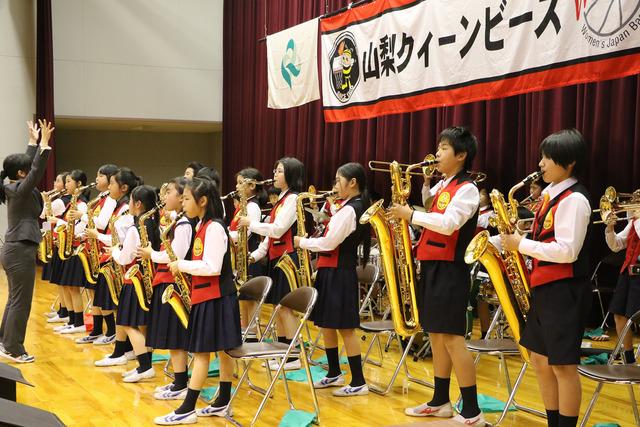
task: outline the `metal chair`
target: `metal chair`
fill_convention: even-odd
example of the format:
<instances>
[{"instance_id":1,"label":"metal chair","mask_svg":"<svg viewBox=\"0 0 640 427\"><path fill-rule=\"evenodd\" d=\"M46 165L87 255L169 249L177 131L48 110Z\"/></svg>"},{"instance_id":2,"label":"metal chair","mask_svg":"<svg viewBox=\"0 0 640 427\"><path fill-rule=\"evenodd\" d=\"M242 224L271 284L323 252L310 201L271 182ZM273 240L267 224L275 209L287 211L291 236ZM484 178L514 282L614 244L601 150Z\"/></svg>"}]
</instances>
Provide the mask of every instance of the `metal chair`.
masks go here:
<instances>
[{"instance_id":1,"label":"metal chair","mask_svg":"<svg viewBox=\"0 0 640 427\"><path fill-rule=\"evenodd\" d=\"M270 318L259 343L245 343L240 347L226 351L229 356L246 362L246 366L229 403L230 409L243 383L247 379L251 365L256 360L264 360L270 380L270 383L252 420L250 426L255 424L274 388L277 380L282 375L286 396L291 409L295 409L291 397L284 369L284 365L290 356L298 356L304 367L316 414L316 419L319 420L320 412L307 357L302 337L303 326L310 315L317 299L317 290L311 287L302 287L294 290L285 296L275 308ZM264 337L269 335L269 331L275 327L276 314L284 307L291 310L300 317L294 336L290 344L276 342L270 343L264 342ZM272 377L269 367L268 359L281 359L278 368ZM226 419L237 425L241 425L228 414Z\"/></svg>"},{"instance_id":2,"label":"metal chair","mask_svg":"<svg viewBox=\"0 0 640 427\"><path fill-rule=\"evenodd\" d=\"M602 322L600 326L603 330L607 325L607 321L609 313L605 310L602 297L603 293L612 294L616 286L620 268L624 261L624 250L616 253L610 253L599 261L595 268L590 280L592 287L592 293L596 295L601 310Z\"/></svg>"},{"instance_id":3,"label":"metal chair","mask_svg":"<svg viewBox=\"0 0 640 427\"><path fill-rule=\"evenodd\" d=\"M242 340L243 344L245 342L248 335L253 326L257 327L258 336L262 335L260 320L261 309L273 283L271 278L267 276L258 276L248 280L238 290L239 294L249 298L257 303L248 323L243 333Z\"/></svg>"},{"instance_id":4,"label":"metal chair","mask_svg":"<svg viewBox=\"0 0 640 427\"><path fill-rule=\"evenodd\" d=\"M586 425L604 384L614 384L627 385L630 397L630 401L635 419L636 425L640 425L640 415L638 410L634 392L633 385L640 384L640 366L634 364L630 365L625 364L624 357L622 357L623 364L613 364L616 358L623 348L623 341L626 335L630 330L633 324L640 322L640 311L638 311L628 320L617 342L615 347L608 360L607 365L579 365L578 370L579 374L585 377L598 382L597 386L586 410L580 426L582 427Z\"/></svg>"}]
</instances>

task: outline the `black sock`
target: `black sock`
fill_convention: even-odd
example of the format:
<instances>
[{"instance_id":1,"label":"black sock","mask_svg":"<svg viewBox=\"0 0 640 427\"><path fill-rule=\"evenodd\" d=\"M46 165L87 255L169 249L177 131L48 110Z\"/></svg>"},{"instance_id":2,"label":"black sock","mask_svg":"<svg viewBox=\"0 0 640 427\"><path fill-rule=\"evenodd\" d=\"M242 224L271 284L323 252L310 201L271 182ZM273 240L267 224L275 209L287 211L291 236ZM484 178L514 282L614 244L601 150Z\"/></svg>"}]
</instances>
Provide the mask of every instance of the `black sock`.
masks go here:
<instances>
[{"instance_id":1,"label":"black sock","mask_svg":"<svg viewBox=\"0 0 640 427\"><path fill-rule=\"evenodd\" d=\"M103 318L107 328L106 335L107 336L111 336L115 335L116 331L115 318L113 313L107 315L103 315Z\"/></svg>"},{"instance_id":2,"label":"black sock","mask_svg":"<svg viewBox=\"0 0 640 427\"><path fill-rule=\"evenodd\" d=\"M487 335L487 331L482 331L481 334L481 339L485 339Z\"/></svg>"},{"instance_id":3,"label":"black sock","mask_svg":"<svg viewBox=\"0 0 640 427\"><path fill-rule=\"evenodd\" d=\"M124 351L125 353L128 352L133 351L133 348L131 342L127 336L125 343Z\"/></svg>"},{"instance_id":4,"label":"black sock","mask_svg":"<svg viewBox=\"0 0 640 427\"><path fill-rule=\"evenodd\" d=\"M183 389L187 387L188 379L188 375L187 371L183 371L185 372L174 372L174 379L173 384L171 388L172 391L178 391Z\"/></svg>"},{"instance_id":5,"label":"black sock","mask_svg":"<svg viewBox=\"0 0 640 427\"><path fill-rule=\"evenodd\" d=\"M140 373L144 372L152 368L152 353L150 352L146 352L136 356L139 364L139 367L137 368L137 372Z\"/></svg>"},{"instance_id":6,"label":"black sock","mask_svg":"<svg viewBox=\"0 0 640 427\"><path fill-rule=\"evenodd\" d=\"M338 346L333 348L325 348L327 358L328 362L328 366L329 370L326 376L330 378L334 378L341 374L340 366L339 361L339 355Z\"/></svg>"},{"instance_id":7,"label":"black sock","mask_svg":"<svg viewBox=\"0 0 640 427\"><path fill-rule=\"evenodd\" d=\"M363 374L362 368L361 355L360 354L348 357L348 360L352 377L350 384L350 386L355 387L363 386L366 383Z\"/></svg>"},{"instance_id":8,"label":"black sock","mask_svg":"<svg viewBox=\"0 0 640 427\"><path fill-rule=\"evenodd\" d=\"M175 411L176 414L183 414L191 412L195 409L196 402L198 397L200 393L200 390L194 390L189 388L187 391L187 395L181 406L177 409Z\"/></svg>"},{"instance_id":9,"label":"black sock","mask_svg":"<svg viewBox=\"0 0 640 427\"><path fill-rule=\"evenodd\" d=\"M632 349L630 350L625 350L624 353L624 359L626 364L633 364L635 363L635 359L634 350Z\"/></svg>"},{"instance_id":10,"label":"black sock","mask_svg":"<svg viewBox=\"0 0 640 427\"><path fill-rule=\"evenodd\" d=\"M93 315L93 321L94 321L93 325L93 329L90 335L93 336L97 336L102 335L103 331L103 316L101 315Z\"/></svg>"},{"instance_id":11,"label":"black sock","mask_svg":"<svg viewBox=\"0 0 640 427\"><path fill-rule=\"evenodd\" d=\"M75 318L73 322L73 323L75 327L79 327L84 325L84 313L82 312L75 312Z\"/></svg>"},{"instance_id":12,"label":"black sock","mask_svg":"<svg viewBox=\"0 0 640 427\"><path fill-rule=\"evenodd\" d=\"M279 342L287 344L291 344L292 340L285 337L278 337L278 342ZM298 360L298 357L289 357L286 362L289 363L289 362L293 362Z\"/></svg>"},{"instance_id":13,"label":"black sock","mask_svg":"<svg viewBox=\"0 0 640 427\"><path fill-rule=\"evenodd\" d=\"M558 416L558 427L575 427L577 426L578 416L567 416L560 414Z\"/></svg>"},{"instance_id":14,"label":"black sock","mask_svg":"<svg viewBox=\"0 0 640 427\"><path fill-rule=\"evenodd\" d=\"M123 356L124 354L125 341L121 341L117 340L115 342L115 347L113 353L108 357L113 358L117 358Z\"/></svg>"},{"instance_id":15,"label":"black sock","mask_svg":"<svg viewBox=\"0 0 640 427\"><path fill-rule=\"evenodd\" d=\"M221 381L219 384L219 392L217 397L215 401L210 406L217 408L226 406L229 403L231 395L231 387L232 383L230 382Z\"/></svg>"},{"instance_id":16,"label":"black sock","mask_svg":"<svg viewBox=\"0 0 640 427\"><path fill-rule=\"evenodd\" d=\"M429 401L427 405L435 407L443 405L449 402L450 400L449 396L450 378L434 377L434 393L431 401Z\"/></svg>"},{"instance_id":17,"label":"black sock","mask_svg":"<svg viewBox=\"0 0 640 427\"><path fill-rule=\"evenodd\" d=\"M286 336L278 336L277 338L277 342L286 343L290 342L289 340L288 342Z\"/></svg>"},{"instance_id":18,"label":"black sock","mask_svg":"<svg viewBox=\"0 0 640 427\"><path fill-rule=\"evenodd\" d=\"M548 427L558 427L558 424L559 410L550 410L546 409Z\"/></svg>"},{"instance_id":19,"label":"black sock","mask_svg":"<svg viewBox=\"0 0 640 427\"><path fill-rule=\"evenodd\" d=\"M68 310L68 317L69 319L67 323L68 324L70 325L75 323L75 314L73 310Z\"/></svg>"},{"instance_id":20,"label":"black sock","mask_svg":"<svg viewBox=\"0 0 640 427\"><path fill-rule=\"evenodd\" d=\"M461 394L462 398L462 408L461 415L465 418L471 418L476 416L480 414L480 410L478 405L477 394L477 385L465 387L460 387Z\"/></svg>"}]
</instances>

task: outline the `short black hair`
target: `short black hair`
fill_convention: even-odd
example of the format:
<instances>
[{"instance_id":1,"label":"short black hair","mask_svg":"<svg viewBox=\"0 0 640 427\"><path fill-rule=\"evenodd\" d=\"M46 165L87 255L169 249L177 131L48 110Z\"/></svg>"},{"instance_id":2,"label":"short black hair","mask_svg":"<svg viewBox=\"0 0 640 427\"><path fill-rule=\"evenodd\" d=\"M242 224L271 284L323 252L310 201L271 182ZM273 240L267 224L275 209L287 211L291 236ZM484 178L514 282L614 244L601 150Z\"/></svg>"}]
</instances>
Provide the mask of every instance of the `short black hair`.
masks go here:
<instances>
[{"instance_id":1,"label":"short black hair","mask_svg":"<svg viewBox=\"0 0 640 427\"><path fill-rule=\"evenodd\" d=\"M119 170L118 166L114 164L104 164L98 169L98 173L107 177L107 181L110 180L111 176L115 175Z\"/></svg>"},{"instance_id":2,"label":"short black hair","mask_svg":"<svg viewBox=\"0 0 640 427\"><path fill-rule=\"evenodd\" d=\"M269 187L267 190L267 195L269 196L274 195L279 196L280 192L280 190L274 187Z\"/></svg>"},{"instance_id":3,"label":"short black hair","mask_svg":"<svg viewBox=\"0 0 640 427\"><path fill-rule=\"evenodd\" d=\"M194 168L194 177L203 178L209 178L216 185L218 190L220 189L221 180L220 175L216 168L212 167L203 167L196 171Z\"/></svg>"},{"instance_id":4,"label":"short black hair","mask_svg":"<svg viewBox=\"0 0 640 427\"><path fill-rule=\"evenodd\" d=\"M251 167L247 167L238 172L235 177L240 176L246 179L251 179L257 182L263 181L263 176L258 169ZM267 201L268 197L263 185L261 184L255 186L255 194L256 200L259 206L263 206Z\"/></svg>"},{"instance_id":5,"label":"short black hair","mask_svg":"<svg viewBox=\"0 0 640 427\"><path fill-rule=\"evenodd\" d=\"M295 192L302 192L304 188L305 176L305 168L303 163L295 157L285 157L280 159L275 163L274 167L277 168L278 164L282 164L284 169L285 181L290 189Z\"/></svg>"},{"instance_id":6,"label":"short black hair","mask_svg":"<svg viewBox=\"0 0 640 427\"><path fill-rule=\"evenodd\" d=\"M196 161L192 161L187 165L186 169L190 168L193 170L194 176L198 173L199 170L205 167L201 162Z\"/></svg>"},{"instance_id":7,"label":"short black hair","mask_svg":"<svg viewBox=\"0 0 640 427\"><path fill-rule=\"evenodd\" d=\"M540 145L540 153L566 169L575 161L575 164L571 174L574 176L581 174L585 166L587 149L585 140L580 132L575 129L565 129L547 136Z\"/></svg>"},{"instance_id":8,"label":"short black hair","mask_svg":"<svg viewBox=\"0 0 640 427\"><path fill-rule=\"evenodd\" d=\"M463 126L454 126L443 130L438 137L437 143L447 140L454 150L455 154L463 153L467 154L464 165L464 171L470 170L477 151L477 140L474 134L470 132L468 128Z\"/></svg>"}]
</instances>

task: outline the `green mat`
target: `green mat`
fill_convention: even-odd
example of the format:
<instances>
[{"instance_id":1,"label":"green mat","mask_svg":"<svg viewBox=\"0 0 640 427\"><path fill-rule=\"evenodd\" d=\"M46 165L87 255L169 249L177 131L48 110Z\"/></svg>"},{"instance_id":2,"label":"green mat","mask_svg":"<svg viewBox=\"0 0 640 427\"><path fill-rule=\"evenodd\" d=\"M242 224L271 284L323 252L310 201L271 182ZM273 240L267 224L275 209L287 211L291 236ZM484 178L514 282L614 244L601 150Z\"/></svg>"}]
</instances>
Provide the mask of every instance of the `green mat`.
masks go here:
<instances>
[{"instance_id":1,"label":"green mat","mask_svg":"<svg viewBox=\"0 0 640 427\"><path fill-rule=\"evenodd\" d=\"M326 354L316 359L314 359L315 362L326 365L328 364L328 360ZM342 356L341 358L340 356L339 363L342 364L348 364L348 359L346 356Z\"/></svg>"},{"instance_id":2,"label":"green mat","mask_svg":"<svg viewBox=\"0 0 640 427\"><path fill-rule=\"evenodd\" d=\"M153 353L152 356L152 363L165 362L170 359L170 356L167 354L159 354Z\"/></svg>"},{"instance_id":3,"label":"green mat","mask_svg":"<svg viewBox=\"0 0 640 427\"><path fill-rule=\"evenodd\" d=\"M604 335L604 332L602 328L594 328L596 329L589 330L585 330L583 334L583 338L587 338L598 337Z\"/></svg>"},{"instance_id":4,"label":"green mat","mask_svg":"<svg viewBox=\"0 0 640 427\"><path fill-rule=\"evenodd\" d=\"M307 382L306 372L304 368L297 370L287 371L285 375L286 375L287 380L298 382ZM320 381L322 378L326 377L327 371L321 367L317 366L311 366L310 369L313 381L314 382Z\"/></svg>"},{"instance_id":5,"label":"green mat","mask_svg":"<svg viewBox=\"0 0 640 427\"><path fill-rule=\"evenodd\" d=\"M210 362L209 367L208 373L208 377L218 377L219 375L219 360L220 359L216 358ZM188 374L190 378L192 374L192 370L189 370Z\"/></svg>"},{"instance_id":6,"label":"green mat","mask_svg":"<svg viewBox=\"0 0 640 427\"><path fill-rule=\"evenodd\" d=\"M506 403L490 396L478 393L477 398L479 407L483 413L488 413L503 412ZM462 409L462 401L455 407L459 413ZM509 406L509 411L515 411L517 410L514 405Z\"/></svg>"},{"instance_id":7,"label":"green mat","mask_svg":"<svg viewBox=\"0 0 640 427\"><path fill-rule=\"evenodd\" d=\"M620 424L616 423L599 423L597 424L596 424L592 427L621 427Z\"/></svg>"},{"instance_id":8,"label":"green mat","mask_svg":"<svg viewBox=\"0 0 640 427\"><path fill-rule=\"evenodd\" d=\"M289 410L284 416L280 422L279 427L306 427L311 426L316 418L316 414L300 410Z\"/></svg>"},{"instance_id":9,"label":"green mat","mask_svg":"<svg viewBox=\"0 0 640 427\"><path fill-rule=\"evenodd\" d=\"M602 354L592 355L581 358L580 364L583 365L604 365L608 364L609 354L605 353L600 353Z\"/></svg>"}]
</instances>

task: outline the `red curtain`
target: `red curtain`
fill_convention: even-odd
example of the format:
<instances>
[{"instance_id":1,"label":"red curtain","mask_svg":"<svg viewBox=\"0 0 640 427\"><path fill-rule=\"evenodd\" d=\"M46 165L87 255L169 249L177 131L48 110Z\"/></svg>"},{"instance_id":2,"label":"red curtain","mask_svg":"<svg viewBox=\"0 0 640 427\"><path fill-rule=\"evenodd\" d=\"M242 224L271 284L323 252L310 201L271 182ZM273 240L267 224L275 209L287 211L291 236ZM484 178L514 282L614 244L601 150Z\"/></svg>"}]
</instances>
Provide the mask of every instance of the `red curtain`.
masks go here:
<instances>
[{"instance_id":1,"label":"red curtain","mask_svg":"<svg viewBox=\"0 0 640 427\"><path fill-rule=\"evenodd\" d=\"M36 75L36 119L46 119L54 124L54 103L53 54L52 31L52 13L51 0L37 0L37 46ZM39 186L41 190L50 189L55 178L55 130L49 143L53 150L48 159L47 168L44 176Z\"/></svg>"},{"instance_id":2,"label":"red curtain","mask_svg":"<svg viewBox=\"0 0 640 427\"><path fill-rule=\"evenodd\" d=\"M589 162L584 181L591 193L592 202L597 202L605 187L612 184L620 191L628 192L640 187L640 88L638 75L618 80L574 86L502 99L338 124L324 124L320 100L288 111L267 109L267 74L265 32L271 34L320 15L347 6L348 0L234 0L224 2L224 11L223 190L231 190L235 183L234 174L243 167L255 166L269 177L275 160L285 155L299 157L307 167L307 183L327 189L339 165L351 161L366 162L373 159L417 162L429 153L435 153L437 134L450 125L467 125L478 138L479 150L474 163L474 170L488 173L486 187L505 191L536 168L539 160L539 142L552 132L573 126L583 133L589 145ZM370 187L388 198L389 178L384 174L370 174ZM414 198L418 201L420 180L415 182ZM600 247L605 240L597 237Z\"/></svg>"}]
</instances>

